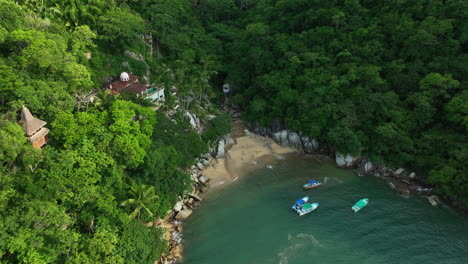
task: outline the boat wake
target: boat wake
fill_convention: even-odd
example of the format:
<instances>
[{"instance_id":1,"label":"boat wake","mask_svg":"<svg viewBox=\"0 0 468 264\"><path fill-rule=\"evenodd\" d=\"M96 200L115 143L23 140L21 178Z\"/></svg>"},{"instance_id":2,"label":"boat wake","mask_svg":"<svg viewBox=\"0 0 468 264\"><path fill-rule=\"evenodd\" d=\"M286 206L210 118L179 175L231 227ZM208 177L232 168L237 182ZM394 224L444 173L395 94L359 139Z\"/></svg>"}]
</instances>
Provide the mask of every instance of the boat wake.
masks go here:
<instances>
[{"instance_id":1,"label":"boat wake","mask_svg":"<svg viewBox=\"0 0 468 264\"><path fill-rule=\"evenodd\" d=\"M324 179L323 183L326 183L328 179L328 177L324 177Z\"/></svg>"},{"instance_id":2,"label":"boat wake","mask_svg":"<svg viewBox=\"0 0 468 264\"><path fill-rule=\"evenodd\" d=\"M295 236L293 235L288 235L289 245L278 253L279 260L279 264L288 264L291 257L299 255L301 250L306 249L312 245L315 248L321 248L323 247L317 239L311 234L301 233Z\"/></svg>"}]
</instances>

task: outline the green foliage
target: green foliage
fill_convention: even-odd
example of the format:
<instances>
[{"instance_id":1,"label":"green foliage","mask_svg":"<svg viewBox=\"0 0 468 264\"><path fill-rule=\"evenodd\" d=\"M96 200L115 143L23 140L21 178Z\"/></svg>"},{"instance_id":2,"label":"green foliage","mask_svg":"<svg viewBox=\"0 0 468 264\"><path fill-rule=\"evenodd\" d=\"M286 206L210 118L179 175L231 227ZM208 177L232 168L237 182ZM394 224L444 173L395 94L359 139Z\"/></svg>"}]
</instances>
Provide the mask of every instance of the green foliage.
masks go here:
<instances>
[{"instance_id":1,"label":"green foliage","mask_svg":"<svg viewBox=\"0 0 468 264\"><path fill-rule=\"evenodd\" d=\"M210 125L208 129L202 136L202 137L205 142L209 142L217 140L218 138L227 134L231 131L231 119L230 115L223 113L218 115L210 121Z\"/></svg>"},{"instance_id":2,"label":"green foliage","mask_svg":"<svg viewBox=\"0 0 468 264\"><path fill-rule=\"evenodd\" d=\"M97 29L99 34L99 38L107 43L117 44L121 46L125 46L129 45L133 42L139 37L138 33L144 33L145 29L144 21L142 19L139 15L133 13L129 10L125 8L118 8L107 12L98 18Z\"/></svg>"},{"instance_id":3,"label":"green foliage","mask_svg":"<svg viewBox=\"0 0 468 264\"><path fill-rule=\"evenodd\" d=\"M149 228L136 221L132 221L125 228L119 241L118 248L119 254L123 256L124 260L124 263L133 264L149 264L154 262L167 247L167 244L161 239L161 231L154 228Z\"/></svg>"},{"instance_id":4,"label":"green foliage","mask_svg":"<svg viewBox=\"0 0 468 264\"><path fill-rule=\"evenodd\" d=\"M214 58L203 49L203 43L219 44L206 34L192 13L190 3L182 0L155 1L51 0L0 0L0 140L0 263L153 263L167 247L160 230L146 227L136 220L152 221L157 217L163 217L181 195L190 190L190 177L180 168L191 165L194 159L207 150L206 143L186 125L176 125L161 115L161 124L157 124L151 101L126 95L113 96L101 89L104 77L117 75L124 70L121 63L128 62L128 71L140 76L149 69L154 86L177 85L184 92L186 108L209 101L210 89L208 82L214 72ZM18 121L18 112L24 104L36 117L46 121L50 132L47 136L47 144L41 151L32 147ZM122 55L124 48L141 54L145 61L136 60ZM141 40L141 34L153 33L153 46ZM90 61L84 54L89 52L93 55ZM149 51L153 47L155 54L152 58Z\"/></svg>"},{"instance_id":5,"label":"green foliage","mask_svg":"<svg viewBox=\"0 0 468 264\"><path fill-rule=\"evenodd\" d=\"M222 73L236 89L232 100L243 108L243 117L268 125L273 118L282 117L290 128L331 144L342 153L361 154L390 165L403 166L426 173L433 171L430 182L437 186L441 193L461 201L463 197L468 197L466 189L454 187L453 183L465 182L464 173L458 169L451 175L445 168L438 177L436 172L449 163L452 168L461 168L465 162L459 158L462 152L453 150L455 145L466 149L466 80L468 64L463 51L467 41L466 13L459 11L468 8L464 1L453 1L441 4L433 1L408 2L394 1L390 4L382 1L285 1L266 0L256 1L244 12L238 12L244 1L215 1L204 1L197 4L199 19L204 22L209 33L217 38L222 47L207 46L208 51L222 58ZM207 14L207 8L216 9L216 14Z\"/></svg>"},{"instance_id":6,"label":"green foliage","mask_svg":"<svg viewBox=\"0 0 468 264\"><path fill-rule=\"evenodd\" d=\"M168 119L161 113L158 117L158 124L155 128L153 135L153 143L160 144L164 146L172 146L176 149L180 156L180 165L184 167L187 166L192 165L195 159L207 151L207 147L198 134L190 129L185 129L182 125L174 123Z\"/></svg>"}]
</instances>

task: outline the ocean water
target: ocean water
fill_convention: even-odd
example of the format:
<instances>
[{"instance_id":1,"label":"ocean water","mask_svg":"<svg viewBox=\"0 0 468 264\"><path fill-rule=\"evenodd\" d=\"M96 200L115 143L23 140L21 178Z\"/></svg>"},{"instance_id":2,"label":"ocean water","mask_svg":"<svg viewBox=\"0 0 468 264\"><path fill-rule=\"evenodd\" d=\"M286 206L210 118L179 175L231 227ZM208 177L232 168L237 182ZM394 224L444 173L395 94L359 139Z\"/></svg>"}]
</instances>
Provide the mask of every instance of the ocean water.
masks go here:
<instances>
[{"instance_id":1,"label":"ocean water","mask_svg":"<svg viewBox=\"0 0 468 264\"><path fill-rule=\"evenodd\" d=\"M410 264L448 263L468 263L468 220L458 215L445 205L434 207L422 196L413 196L408 199L401 197L387 186L384 181L368 176L360 177L349 170L336 168L331 164L320 164L311 158L297 156L278 160L270 164L259 162L257 170L223 189L209 193L202 204L184 224L183 240L185 245L183 264L288 264L323 263L337 264L367 263L371 264L386 263L406 263ZM300 217L290 209L295 200L307 195L311 197L309 202L319 202L318 210ZM357 213L351 211L351 206L361 198L369 198L369 205ZM323 182L322 186L309 190L304 190L300 187L310 179L315 179Z\"/></svg>"}]
</instances>

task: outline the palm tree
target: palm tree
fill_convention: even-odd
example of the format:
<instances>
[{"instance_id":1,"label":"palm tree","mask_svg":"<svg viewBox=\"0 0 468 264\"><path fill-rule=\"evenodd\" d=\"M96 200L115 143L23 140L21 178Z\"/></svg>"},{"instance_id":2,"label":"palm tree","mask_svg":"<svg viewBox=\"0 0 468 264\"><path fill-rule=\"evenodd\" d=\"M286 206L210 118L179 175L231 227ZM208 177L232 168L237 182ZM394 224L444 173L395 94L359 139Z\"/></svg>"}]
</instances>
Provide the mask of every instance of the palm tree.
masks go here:
<instances>
[{"instance_id":1,"label":"palm tree","mask_svg":"<svg viewBox=\"0 0 468 264\"><path fill-rule=\"evenodd\" d=\"M129 217L133 219L135 218L140 219L140 215L142 210L146 211L150 216L155 215L148 209L147 205L149 204L158 198L158 195L155 194L155 190L154 186L141 185L133 184L130 189L129 193L132 198L127 199L120 204L121 207L127 207L131 208L131 212Z\"/></svg>"}]
</instances>

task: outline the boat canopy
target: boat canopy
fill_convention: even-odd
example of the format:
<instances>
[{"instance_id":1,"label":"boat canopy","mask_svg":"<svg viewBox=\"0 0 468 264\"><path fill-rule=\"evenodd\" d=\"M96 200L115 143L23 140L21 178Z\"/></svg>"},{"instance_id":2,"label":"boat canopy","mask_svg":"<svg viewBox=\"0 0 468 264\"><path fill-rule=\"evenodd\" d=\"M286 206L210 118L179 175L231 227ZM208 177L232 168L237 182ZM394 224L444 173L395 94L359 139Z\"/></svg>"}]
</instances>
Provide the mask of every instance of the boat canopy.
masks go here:
<instances>
[{"instance_id":1,"label":"boat canopy","mask_svg":"<svg viewBox=\"0 0 468 264\"><path fill-rule=\"evenodd\" d=\"M296 204L301 205L305 203L306 201L302 198L298 200L297 199Z\"/></svg>"},{"instance_id":2,"label":"boat canopy","mask_svg":"<svg viewBox=\"0 0 468 264\"><path fill-rule=\"evenodd\" d=\"M309 180L308 182L312 184L315 184L320 183L318 181L314 180Z\"/></svg>"},{"instance_id":3,"label":"boat canopy","mask_svg":"<svg viewBox=\"0 0 468 264\"><path fill-rule=\"evenodd\" d=\"M365 207L363 206L367 205L368 201L368 199L362 199L360 200L354 205L357 206L360 208Z\"/></svg>"}]
</instances>

